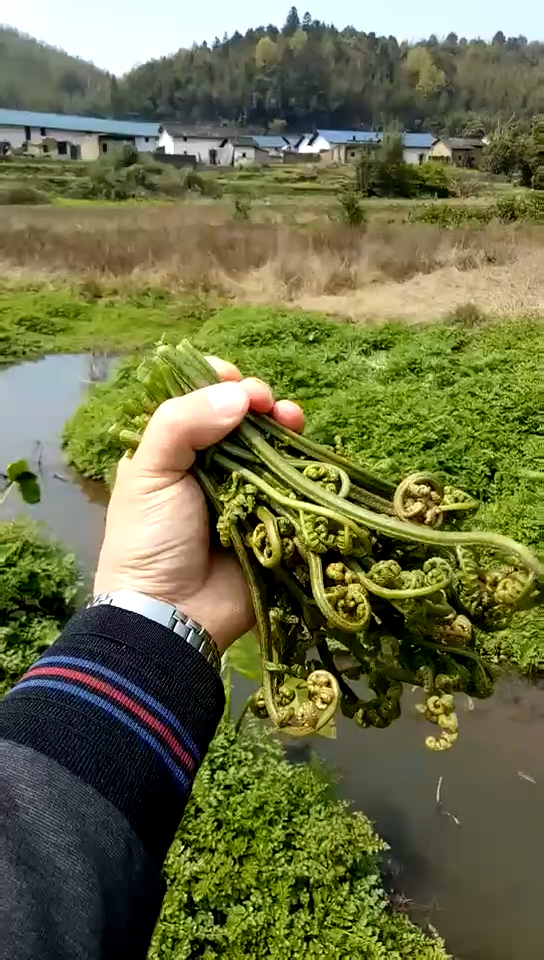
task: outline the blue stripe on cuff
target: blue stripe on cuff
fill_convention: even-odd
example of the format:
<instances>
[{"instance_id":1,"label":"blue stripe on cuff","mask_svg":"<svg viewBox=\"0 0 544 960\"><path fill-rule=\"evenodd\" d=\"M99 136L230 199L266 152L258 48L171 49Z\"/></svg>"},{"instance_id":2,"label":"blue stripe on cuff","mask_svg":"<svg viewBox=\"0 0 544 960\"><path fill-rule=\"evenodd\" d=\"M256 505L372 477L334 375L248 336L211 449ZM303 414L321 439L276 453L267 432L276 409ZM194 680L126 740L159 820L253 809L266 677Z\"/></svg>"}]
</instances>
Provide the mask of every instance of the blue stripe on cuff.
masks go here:
<instances>
[{"instance_id":1,"label":"blue stripe on cuff","mask_svg":"<svg viewBox=\"0 0 544 960\"><path fill-rule=\"evenodd\" d=\"M8 697L11 699L27 688L34 688L38 687L55 690L75 696L96 706L108 713L129 728L153 750L160 757L176 779L182 786L185 792L189 790L191 782L185 773L173 762L172 758L156 739L137 723L108 701L83 689L75 684L67 683L63 681L36 678L22 681L8 693Z\"/></svg>"}]
</instances>

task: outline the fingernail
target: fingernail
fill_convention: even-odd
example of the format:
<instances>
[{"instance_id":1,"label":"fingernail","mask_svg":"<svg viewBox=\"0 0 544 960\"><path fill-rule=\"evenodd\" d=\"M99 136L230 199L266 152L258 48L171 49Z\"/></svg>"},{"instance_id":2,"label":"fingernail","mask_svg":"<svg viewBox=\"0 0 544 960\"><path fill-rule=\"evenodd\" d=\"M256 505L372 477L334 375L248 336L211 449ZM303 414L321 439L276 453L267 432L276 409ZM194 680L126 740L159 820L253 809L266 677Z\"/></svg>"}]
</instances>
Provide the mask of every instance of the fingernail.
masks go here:
<instances>
[{"instance_id":1,"label":"fingernail","mask_svg":"<svg viewBox=\"0 0 544 960\"><path fill-rule=\"evenodd\" d=\"M249 406L249 399L246 392L238 382L224 382L208 387L208 398L213 411L225 418L232 418L241 417L247 410Z\"/></svg>"}]
</instances>

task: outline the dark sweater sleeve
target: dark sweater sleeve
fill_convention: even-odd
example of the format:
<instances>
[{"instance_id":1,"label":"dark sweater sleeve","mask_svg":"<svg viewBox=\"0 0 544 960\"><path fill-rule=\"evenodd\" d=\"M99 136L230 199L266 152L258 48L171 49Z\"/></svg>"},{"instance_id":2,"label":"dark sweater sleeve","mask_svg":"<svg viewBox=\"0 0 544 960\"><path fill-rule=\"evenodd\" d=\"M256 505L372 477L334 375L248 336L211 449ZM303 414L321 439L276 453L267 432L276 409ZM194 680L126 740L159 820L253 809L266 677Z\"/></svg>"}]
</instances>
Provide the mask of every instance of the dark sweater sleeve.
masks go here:
<instances>
[{"instance_id":1,"label":"dark sweater sleeve","mask_svg":"<svg viewBox=\"0 0 544 960\"><path fill-rule=\"evenodd\" d=\"M0 847L0 958L23 960L95 960L145 957L162 898L160 868L182 814L195 775L223 712L224 700L222 681L199 653L167 629L135 613L104 605L77 614L54 643L0 703Z\"/></svg>"}]
</instances>

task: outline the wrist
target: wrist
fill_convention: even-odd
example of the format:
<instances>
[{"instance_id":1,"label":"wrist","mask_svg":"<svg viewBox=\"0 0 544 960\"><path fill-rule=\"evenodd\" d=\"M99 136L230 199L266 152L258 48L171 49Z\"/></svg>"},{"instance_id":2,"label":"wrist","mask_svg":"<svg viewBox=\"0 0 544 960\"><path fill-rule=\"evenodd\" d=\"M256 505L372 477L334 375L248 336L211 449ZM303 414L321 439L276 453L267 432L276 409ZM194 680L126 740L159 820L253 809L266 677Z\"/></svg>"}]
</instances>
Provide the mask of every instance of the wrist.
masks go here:
<instances>
[{"instance_id":1,"label":"wrist","mask_svg":"<svg viewBox=\"0 0 544 960\"><path fill-rule=\"evenodd\" d=\"M221 654L212 636L203 625L177 606L166 600L130 589L121 589L113 592L96 594L87 606L94 607L105 605L135 613L171 631L183 642L194 648L219 673L221 669Z\"/></svg>"}]
</instances>

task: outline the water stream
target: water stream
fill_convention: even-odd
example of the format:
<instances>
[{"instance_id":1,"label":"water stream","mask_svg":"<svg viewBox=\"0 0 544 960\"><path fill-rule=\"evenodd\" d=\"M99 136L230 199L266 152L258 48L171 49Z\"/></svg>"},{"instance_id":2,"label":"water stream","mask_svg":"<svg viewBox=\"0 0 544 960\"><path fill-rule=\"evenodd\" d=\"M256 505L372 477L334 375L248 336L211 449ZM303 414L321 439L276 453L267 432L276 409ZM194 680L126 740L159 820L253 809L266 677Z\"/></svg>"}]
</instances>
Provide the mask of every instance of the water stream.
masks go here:
<instances>
[{"instance_id":1,"label":"water stream","mask_svg":"<svg viewBox=\"0 0 544 960\"><path fill-rule=\"evenodd\" d=\"M449 949L458 960L522 960L544 956L544 914L541 902L543 886L541 870L544 859L544 690L522 679L502 682L491 700L470 704L467 697L459 697L460 738L454 749L441 755L427 752L422 744L428 728L412 708L422 694L405 691L403 717L387 730L362 730L341 719L336 742L318 738L290 748L301 758L314 749L332 765L339 776L339 791L373 820L379 833L390 842L392 885L407 898L406 908L424 925L430 922L445 936ZM96 363L84 356L52 356L37 362L15 366L0 372L0 466L21 457L41 462L43 498L39 507L26 508L13 496L0 509L0 520L24 511L45 522L52 533L75 551L87 573L95 562L103 530L105 496L102 486L81 481L66 465L58 442L62 425L78 404L89 379L96 379ZM234 700L241 703L247 693L245 681L237 681ZM441 776L440 805L436 801L438 780Z\"/></svg>"}]
</instances>

